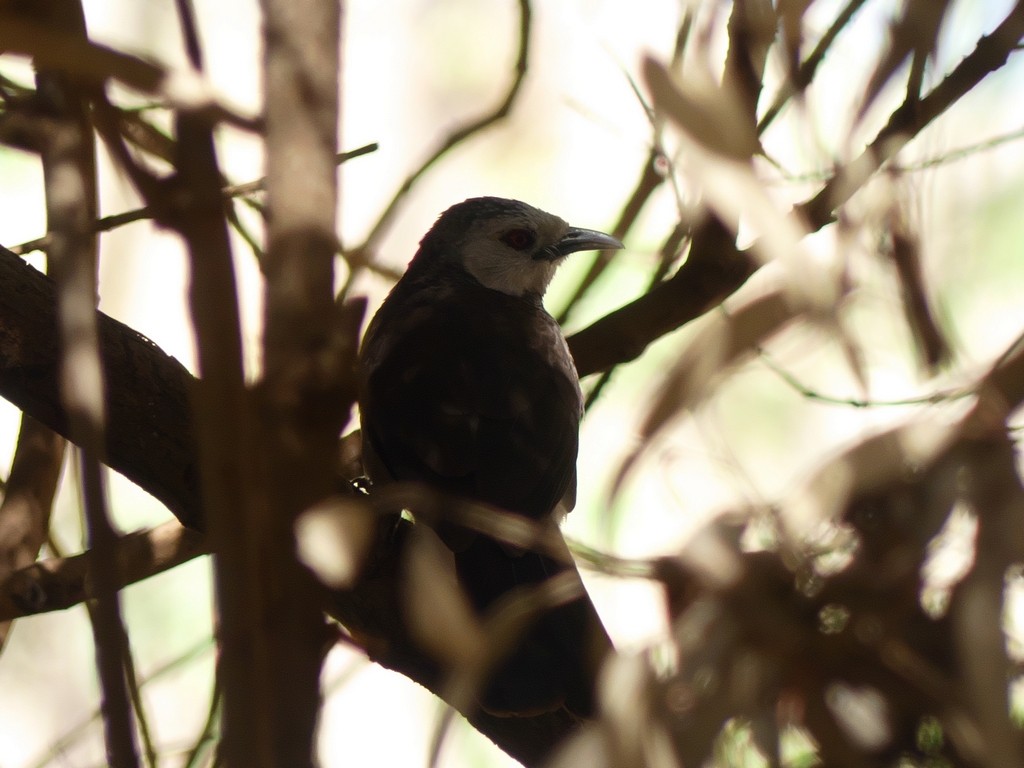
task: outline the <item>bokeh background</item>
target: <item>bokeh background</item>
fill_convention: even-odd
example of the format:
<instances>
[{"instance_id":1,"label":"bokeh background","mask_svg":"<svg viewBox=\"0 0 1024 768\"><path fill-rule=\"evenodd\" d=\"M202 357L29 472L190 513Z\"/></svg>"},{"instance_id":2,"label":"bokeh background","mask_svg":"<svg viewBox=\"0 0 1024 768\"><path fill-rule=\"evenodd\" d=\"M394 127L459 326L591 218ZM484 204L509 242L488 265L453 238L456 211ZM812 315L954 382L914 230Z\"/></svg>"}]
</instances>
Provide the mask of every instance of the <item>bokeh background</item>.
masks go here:
<instances>
[{"instance_id":1,"label":"bokeh background","mask_svg":"<svg viewBox=\"0 0 1024 768\"><path fill-rule=\"evenodd\" d=\"M1018 59L987 80L907 147L897 161L907 171L874 181L851 205L854 227L830 227L803 242L810 259L824 271L842 262L857 286L843 307L844 326L865 364L859 377L831 332L808 324L792 328L727 382L697 412L680 419L645 450L623 493L609 503L609 488L624 456L637 448L637 428L670 363L703 320L664 338L617 374L584 421L579 464L581 498L565 529L578 542L614 554L636 558L675 551L710 517L739 507L782 499L824 458L844 444L923 411L940 422L963 405L955 398L907 403L936 392L953 391L984 369L1024 328L1024 67ZM584 227L610 229L646 162L652 138L639 71L644 54L668 61L682 13L692 7L706 37L701 55L711 68L722 62L728 3L675 0L537 0L525 90L508 119L452 151L417 184L380 245L380 260L400 271L440 210L467 197L485 194L521 198ZM379 150L342 166L339 229L343 244L359 244L403 180L453 127L494 107L512 78L519 17L513 0L349 0L345 9L342 150L377 142ZM104 757L89 627L84 607L18 621L0 660L0 766L101 766ZM123 603L151 727L166 766L178 765L208 718L214 659L209 562L203 558L125 590ZM805 197L835 161L854 156L903 96L895 80L860 123L853 114L900 2L869 1L837 43L804 101L789 106L764 136L766 187L782 208ZM339 646L325 666L321 751L323 765L423 765L442 710L434 696ZM186 304L187 264L177 237L141 221L102 235L101 309L145 334L195 371L195 358ZM934 377L920 372L888 264L879 257L879 222L898 198L919 238L930 291L954 346L954 361ZM576 330L640 294L682 201L699 198L669 133L665 145L680 171L654 196L609 272L572 315L568 330ZM221 99L247 115L260 110L260 15L256 0L195 0L211 82ZM175 66L185 66L172 0L86 0L87 19L94 40ZM660 593L644 582L584 573L595 601L620 649L641 649L664 632ZM34 157L0 147L0 243L8 246L40 237L45 231L41 172ZM935 82L1005 15L1011 2L955 1L925 82ZM110 476L111 509L123 530L157 524L170 515L127 480ZM249 250L236 242L250 374L257 375L260 304L258 269ZM471 729L456 723L442 750L441 766L515 765ZM220 130L221 166L235 183L263 175L259 141L233 128ZM55 512L53 552L82 549L80 507L73 470L68 469ZM105 161L101 171L102 214L138 207L128 184ZM547 298L552 312L561 308L590 261L584 254L562 270ZM0 402L0 467L9 466L20 414ZM815 41L843 4L818 0L805 15L806 37ZM363 273L351 288L377 305L390 285L383 276ZM25 83L32 77L27 62L0 55L0 73ZM782 61L769 57L768 95L782 81ZM815 399L795 388L794 381L826 397ZM751 295L771 274L742 289Z\"/></svg>"}]
</instances>

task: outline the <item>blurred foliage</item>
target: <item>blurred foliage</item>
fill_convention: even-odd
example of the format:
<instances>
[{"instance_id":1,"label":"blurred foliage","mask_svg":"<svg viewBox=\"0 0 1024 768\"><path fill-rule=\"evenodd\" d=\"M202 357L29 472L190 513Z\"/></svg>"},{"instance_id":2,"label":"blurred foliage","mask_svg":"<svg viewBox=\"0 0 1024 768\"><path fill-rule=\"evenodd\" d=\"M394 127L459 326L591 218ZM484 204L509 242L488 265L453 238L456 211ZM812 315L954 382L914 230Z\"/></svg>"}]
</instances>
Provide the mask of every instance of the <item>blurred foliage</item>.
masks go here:
<instances>
[{"instance_id":1,"label":"blurred foliage","mask_svg":"<svg viewBox=\"0 0 1024 768\"><path fill-rule=\"evenodd\" d=\"M973 112L1018 91L1024 4L873 0L679 3L673 49L621 65L649 134L612 140L620 154L648 152L631 193L626 182L598 190L606 211L622 206L616 231L632 248L631 258L582 260L563 270L547 302L567 323L578 359L602 361L583 372L591 401L583 432L581 509L568 524L575 536L600 540L607 553L579 546L580 558L609 581L642 577L659 590L659 615L645 618L647 646L613 658L601 682L603 713L562 742L516 725L474 724L512 754L539 754L552 766L1019 766L1024 764L1020 722L1019 572L1024 555L1024 499L1016 450L1018 410L1024 396L1019 127L1003 141ZM415 10L426 32L473 44L418 52L434 80L422 164L402 168L359 243L341 243L341 293L355 295L397 273L384 252L402 211L422 205L422 195L485 127L499 136L484 154L511 174L524 143L543 132L544 112L521 116L517 101L554 78L552 64L531 54L531 15L549 11L520 1L517 16L480 5L468 19L455 6ZM164 170L174 141L168 118L204 95L150 77L163 65L113 58L94 48L74 51L71 64L119 86L95 116L103 140L121 165ZM186 626L160 627L163 591L146 586L128 592L131 638L173 653L205 627L206 600L190 602ZM26 73L18 69L0 84L0 142L30 153L40 127ZM150 719L160 748L207 766L216 728L162 738L174 706L161 702ZM251 230L261 211L258 183L230 219L259 262L263 244ZM18 13L0 4L0 48L52 61L53 40L15 39L2 25ZM259 123L214 98L206 106L228 130L259 134ZM448 109L478 88L491 91L463 122L452 121ZM503 57L522 66L474 66L500 34ZM361 626L346 642L383 655ZM75 730L38 764L56 763L80 731ZM158 678L175 670L147 652L144 665ZM465 747L462 764L482 763L478 744ZM518 135L502 134L503 120L526 120ZM537 146L535 159L558 159L551 145ZM632 623L629 604L608 625ZM108 218L98 228L112 231L127 222ZM24 164L4 183L21 186ZM161 215L144 205L132 220ZM207 588L193 572L187 589ZM951 128L966 119L971 135ZM596 535L579 520L598 521ZM156 106L135 111L141 97Z\"/></svg>"}]
</instances>

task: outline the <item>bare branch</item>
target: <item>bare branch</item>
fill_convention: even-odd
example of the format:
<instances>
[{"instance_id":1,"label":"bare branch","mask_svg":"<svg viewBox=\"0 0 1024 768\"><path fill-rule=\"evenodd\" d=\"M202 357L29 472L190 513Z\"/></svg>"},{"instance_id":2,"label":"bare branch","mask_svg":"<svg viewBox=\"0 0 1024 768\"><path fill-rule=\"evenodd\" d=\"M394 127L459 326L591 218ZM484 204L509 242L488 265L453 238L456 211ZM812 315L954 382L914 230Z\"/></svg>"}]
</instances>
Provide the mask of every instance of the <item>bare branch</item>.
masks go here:
<instances>
[{"instance_id":1,"label":"bare branch","mask_svg":"<svg viewBox=\"0 0 1024 768\"><path fill-rule=\"evenodd\" d=\"M20 617L70 608L95 597L94 577L97 555L89 551L72 557L38 561L11 574L0 582L0 620L7 621ZM184 528L178 522L169 522L153 529L125 535L118 539L113 549L117 586L122 588L168 570L207 552L203 537L197 532Z\"/></svg>"},{"instance_id":2,"label":"bare branch","mask_svg":"<svg viewBox=\"0 0 1024 768\"><path fill-rule=\"evenodd\" d=\"M156 214L150 207L146 206L102 217L95 222L94 233L108 232L131 223L154 218ZM225 186L222 190L227 199L252 195L265 190L266 178L262 177L256 180ZM11 246L8 250L19 255L24 255L35 251L48 249L51 240L48 235L44 237ZM349 151L337 153L334 161L340 165L349 160L377 151L378 146L375 142Z\"/></svg>"},{"instance_id":3,"label":"bare branch","mask_svg":"<svg viewBox=\"0 0 1024 768\"><path fill-rule=\"evenodd\" d=\"M308 263L291 263L290 253L278 251L267 262L270 283L278 283L283 273L296 278L294 295L268 293L268 315L282 321L267 340L282 373L268 376L267 389L246 390L236 354L237 313L225 233L222 187L208 133L213 119L208 112L183 112L178 116L179 142L165 145L155 136L150 150L126 138L115 109L97 108L105 139L142 190L148 208L159 222L179 227L186 234L194 269L194 310L203 353L203 382L199 385L175 363L125 327L99 316L104 372L111 391L105 405L112 420L107 442L109 462L131 474L194 526L210 525L226 557L238 556L239 542L228 541L227 510L233 518L270 515L270 504L290 514L324 491L320 469L311 469L296 459L300 454L267 453L279 476L263 471L259 459L248 452L266 447L266 432L255 433L252 422L269 424L268 431L300 438L320 436L319 425L292 421L297 414L309 416L314 410L333 425L350 402L346 393L332 400L337 371L322 369L284 341L305 340L322 355L320 365L343 365L359 312L327 307L311 279L316 274L329 285L324 271L328 226L323 218L334 206L317 204L318 210L301 219L298 213L286 234L271 235L271 248L285 242ZM750 660L749 687L763 694L781 675L800 673L809 710L805 720L815 736L830 740L822 748L823 759L863 765L863 758L824 699L825 677L838 669L832 662L840 656L868 685L903 686L908 691L893 710L904 715L922 702L937 711L957 751L974 759L985 751L974 750L971 734L952 733L954 723L965 723L1006 754L1016 756L1015 736L1008 730L1004 698L988 697L1012 670L997 645L998 627L984 638L991 653L984 657L966 642L951 646L952 634L941 635L938 649L918 646L907 640L915 638L882 616L888 645L869 646L862 633L847 632L832 646L819 630L816 597L794 591L791 563L775 553L743 553L726 546L725 570L738 562L737 581L716 580L694 567L681 576L662 563L612 563L614 572L649 576L654 570L670 587L669 611L675 620L684 617L691 606L694 582L723 618L694 633L699 638L713 629L716 642L707 651ZM729 227L711 218L694 224L687 262L666 280L690 234L689 222L669 226L663 257L646 296L607 316L571 340L582 375L612 368L639 355L652 342L718 304L761 266L748 252L739 252ZM59 405L52 285L24 265L12 265L8 253L0 253L0 280L5 286L5 302L0 303L0 392L66 433L68 413ZM330 609L370 657L445 695L450 678L403 624L402 561L412 524L401 520L370 555L364 579L349 590L334 592ZM891 118L868 155L828 179L821 193L798 209L809 217L812 230L830 224L838 208L877 171L898 148L951 106L1020 46L1010 18L923 100L914 93ZM993 446L1002 461L1009 456L1003 435L1007 416L1024 399L1024 352L1018 346L1009 349L981 382L976 405L951 438L961 451ZM695 764L706 758L725 720L737 712L728 694L742 697L741 686L721 685L678 717L651 716L659 738ZM916 592L924 543L916 539L899 550L864 533L864 547L856 554L856 578L875 579L875 585L899 571L892 599L911 623L921 618ZM882 494L853 494L850 499L875 511L871 502L922 498L913 494L936 491L931 517L912 534L931 535L947 509L949 478L980 471L948 452L941 463L933 456L907 474L904 463L894 467L904 473ZM475 726L528 765L549 755L552 746L579 725L565 714L509 720L467 712ZM993 516L981 531L986 551L1001 546L1005 548L988 569L974 573L954 609L961 612L955 619L965 629L975 620L970 617L974 602L984 602L989 624L999 610L1000 568L1020 548L1019 534L1004 529L1017 512ZM760 84L757 59L737 60L746 44L738 4L733 8L731 71L744 84L743 103L748 124ZM977 474L977 506L1004 506L1003 513L1020 500L1005 470L1003 475ZM378 241L409 196L409 191L454 144L467 138L458 135L411 175L376 225L370 239ZM193 421L185 399L190 388L199 392L197 409L204 431L199 441L206 471L226 481L209 484L202 504L197 489ZM836 33L843 29L862 3L847 2L833 29L801 67L809 81ZM526 70L529 6L521 3L520 65L507 99L498 112L508 113ZM318 199L324 189L323 135L314 130L301 143L304 158L320 158L313 172ZM974 691L951 692L961 682L940 662L947 657L978 673ZM281 221L289 221L288 183L271 173L270 207L286 205ZM828 588L835 601L863 598L863 584L837 579ZM145 163L166 153L179 173L168 180L145 170ZM221 583L220 588L239 587L242 598L232 606L239 613L264 598L252 595L253 586ZM642 688L661 702L676 702L677 688ZM667 399L651 426L658 420L688 405L687 401ZM282 498L289 477L302 491L286 500L265 492L273 484ZM511 529L508 538L532 546L536 531ZM855 457L841 467L856 474L872 463ZM749 701L741 714L755 722L764 714ZM290 333L288 320L315 331L308 336ZM439 515L452 511L472 522L473 517L440 501ZM317 101L313 99L294 114L281 115L286 126ZM807 3L795 0L793 18L799 23ZM901 555L869 569L872 556ZM247 672L272 677L265 665L253 665ZM301 453L317 466L324 458L317 452ZM371 242L354 254L371 260ZM280 719L299 728L305 715ZM310 414L293 404L310 398ZM231 526L231 536L249 536L251 532ZM758 350L753 342L738 347L742 353ZM699 647L683 649L706 661ZM309 741L298 730L304 756ZM690 385L690 376L677 376L676 383ZM684 726L699 734L688 742ZM116 411L135 397L130 410ZM645 167L642 183L653 183ZM130 368L142 364L145 377ZM706 389L688 393L688 397L706 394ZM180 0L180 8L189 8L189 0ZM751 635L759 643L743 645ZM761 130L773 115L762 117ZM755 651L739 657L733 651Z\"/></svg>"},{"instance_id":4,"label":"bare branch","mask_svg":"<svg viewBox=\"0 0 1024 768\"><path fill-rule=\"evenodd\" d=\"M211 120L224 122L249 131L259 130L258 122L238 114L214 100L212 87L186 72L172 73L161 65L126 54L22 17L9 10L0 10L0 50L32 56L41 66L64 72L78 81L96 87L102 86L108 79L114 79L131 88L164 99L168 104L187 110L203 109Z\"/></svg>"},{"instance_id":5,"label":"bare branch","mask_svg":"<svg viewBox=\"0 0 1024 768\"><path fill-rule=\"evenodd\" d=\"M13 572L34 562L47 536L51 511L64 456L66 443L64 439L28 415L23 415L17 446L0 508L0 582L6 581ZM0 621L0 649L4 644L10 628L9 622Z\"/></svg>"},{"instance_id":6,"label":"bare branch","mask_svg":"<svg viewBox=\"0 0 1024 768\"><path fill-rule=\"evenodd\" d=\"M218 671L225 694L223 750L229 766L243 765L268 766L272 764L274 732L270 721L273 711L263 692L271 671L250 640L254 606L259 604L258 586L251 578L251 554L255 549L251 521L261 514L259 450L256 410L245 385L238 294L222 193L222 181L213 136L214 123L196 112L178 112L176 116L177 141L175 163L181 190L187 190L186 204L175 210L173 202L146 196L147 205L167 209L188 250L191 269L189 301L197 344L201 377L194 387L193 404L202 480L204 520L216 557L214 573L222 654Z\"/></svg>"},{"instance_id":7,"label":"bare branch","mask_svg":"<svg viewBox=\"0 0 1024 768\"><path fill-rule=\"evenodd\" d=\"M924 395L890 399L867 399L855 397L845 397L826 393L813 388L802 382L793 374L777 363L765 349L759 349L759 360L787 386L802 397L819 402L856 408L899 407L911 405L932 405L971 396L974 392L973 388L967 387L938 390Z\"/></svg>"},{"instance_id":8,"label":"bare branch","mask_svg":"<svg viewBox=\"0 0 1024 768\"><path fill-rule=\"evenodd\" d=\"M200 524L200 503L193 428L188 397L196 382L182 364L159 349L152 341L103 313L98 314L109 421L106 443L108 465L142 487L169 508L183 523L194 527ZM62 436L69 436L67 415L59 400L57 369L59 354L56 313L56 288L52 280L0 247L0 284L4 285L5 299L0 304L0 395Z\"/></svg>"},{"instance_id":9,"label":"bare branch","mask_svg":"<svg viewBox=\"0 0 1024 768\"><path fill-rule=\"evenodd\" d=\"M638 299L611 313L571 337L569 343L581 377L604 370L619 363L635 359L656 339L696 318L740 287L759 266L748 252L737 252L730 235L718 223L705 224L695 236L688 260L674 276ZM973 52L924 98L901 105L861 156L834 175L812 199L797 207L812 231L831 223L833 213L870 179L882 164L932 121L947 110L988 75L1002 66L1024 35L1024 2L1019 2L993 33L981 39Z\"/></svg>"},{"instance_id":10,"label":"bare branch","mask_svg":"<svg viewBox=\"0 0 1024 768\"><path fill-rule=\"evenodd\" d=\"M607 315L569 338L568 342L581 377L604 370L617 364L635 359L656 339L705 313L739 288L760 265L752 256L735 248L731 234L716 220L706 220L694 234L688 259L673 277L661 283L642 297Z\"/></svg>"},{"instance_id":11,"label":"bare branch","mask_svg":"<svg viewBox=\"0 0 1024 768\"><path fill-rule=\"evenodd\" d=\"M1018 2L991 34L981 38L973 50L924 98L910 97L893 112L888 121L859 157L842 169L810 200L798 207L812 228L820 228L831 220L832 212L847 202L885 162L891 158L916 135L990 74L1003 66L1024 36L1024 2Z\"/></svg>"},{"instance_id":12,"label":"bare branch","mask_svg":"<svg viewBox=\"0 0 1024 768\"><path fill-rule=\"evenodd\" d=\"M99 85L109 78L116 78L124 84L146 93L154 94L159 92L166 76L164 70L157 65L72 35L66 30L49 26L37 20L23 17L13 10L0 10L0 49L33 57L40 67L59 70L68 62L74 61L77 77Z\"/></svg>"},{"instance_id":13,"label":"bare branch","mask_svg":"<svg viewBox=\"0 0 1024 768\"><path fill-rule=\"evenodd\" d=\"M911 229L905 212L896 208L889 215L886 229L889 240L887 252L894 265L902 296L904 313L923 363L932 375L952 358L952 350L933 309L926 285L918 239Z\"/></svg>"},{"instance_id":14,"label":"bare branch","mask_svg":"<svg viewBox=\"0 0 1024 768\"><path fill-rule=\"evenodd\" d=\"M865 3L867 0L848 0L842 11L838 14L830 27L822 37L810 55L791 73L773 102L757 124L758 136L768 128L792 97L802 92L811 83L818 68L824 60L833 42Z\"/></svg>"},{"instance_id":15,"label":"bare branch","mask_svg":"<svg viewBox=\"0 0 1024 768\"><path fill-rule=\"evenodd\" d=\"M267 211L263 348L264 374L258 390L257 416L262 427L261 492L266 497L256 516L247 519L242 578L251 582L247 618L235 630L247 631L255 662L266 678L249 683L242 694L254 697L255 711L232 710L232 689L225 684L225 726L233 731L221 750L229 766L315 766L315 734L320 703L319 679L323 650L330 636L324 621L324 592L296 557L295 522L305 509L333 494L336 441L356 396L352 379L360 314L354 328L334 301L335 214L337 202L335 159L339 114L340 3L317 0L263 0L265 39L263 69L266 94ZM250 750L253 723L268 729L272 752L266 755Z\"/></svg>"}]
</instances>

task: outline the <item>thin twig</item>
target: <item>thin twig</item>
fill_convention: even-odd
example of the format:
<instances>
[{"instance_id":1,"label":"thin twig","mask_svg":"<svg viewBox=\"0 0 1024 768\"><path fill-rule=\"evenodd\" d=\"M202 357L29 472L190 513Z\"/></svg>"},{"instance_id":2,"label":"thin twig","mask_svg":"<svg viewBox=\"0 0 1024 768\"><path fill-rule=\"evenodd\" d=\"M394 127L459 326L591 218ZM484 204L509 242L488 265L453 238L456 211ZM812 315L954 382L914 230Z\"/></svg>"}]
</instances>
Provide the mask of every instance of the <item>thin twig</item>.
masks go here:
<instances>
[{"instance_id":1,"label":"thin twig","mask_svg":"<svg viewBox=\"0 0 1024 768\"><path fill-rule=\"evenodd\" d=\"M848 201L874 174L886 162L936 118L945 112L964 95L974 89L985 77L1002 67L1024 35L1024 0L1019 0L993 32L981 38L974 49L937 85L924 97L905 100L891 115L887 123L859 156L837 172L812 199L798 207L812 229L818 229L830 222L834 211Z\"/></svg>"},{"instance_id":2,"label":"thin twig","mask_svg":"<svg viewBox=\"0 0 1024 768\"><path fill-rule=\"evenodd\" d=\"M261 515L262 505L257 488L260 475L255 408L245 384L238 291L222 191L223 182L214 141L214 123L199 112L181 111L175 114L177 182L190 193L182 205L155 195L143 196L147 206L169 209L166 223L178 230L185 241L192 273L189 301L201 376L193 395L193 411L199 450L204 516L212 547L218 553L214 563L221 657L218 670L226 696L224 715L226 762L231 766L271 766L274 734L271 722L273 706L262 694L271 671L253 645L253 623L259 620L259 583L253 580L254 537L249 523ZM194 66L202 68L201 56Z\"/></svg>"},{"instance_id":3,"label":"thin twig","mask_svg":"<svg viewBox=\"0 0 1024 768\"><path fill-rule=\"evenodd\" d=\"M638 299L605 316L569 338L569 344L581 376L603 371L619 363L635 359L653 341L699 316L737 289L761 266L747 251L737 251L732 236L711 222L699 230L687 261L674 276ZM797 207L811 230L821 229L832 221L834 210L843 204L872 177L878 168L937 117L945 112L987 76L1004 65L1024 33L1024 0L1020 0L993 33L980 39L974 49L934 90L911 106L905 103L896 110L862 155L832 177L814 197Z\"/></svg>"},{"instance_id":4,"label":"thin twig","mask_svg":"<svg viewBox=\"0 0 1024 768\"><path fill-rule=\"evenodd\" d=\"M672 162L662 147L662 132L664 120L657 114L634 78L628 73L624 73L634 96L646 114L652 130L652 145L634 190L623 207L611 234L622 241L635 224L643 208L664 181L675 178ZM565 325L570 319L573 310L591 289L611 263L614 251L601 251L593 258L590 267L557 317L558 323ZM693 21L693 12L686 8L676 32L671 64L674 70L681 68ZM591 393L588 399L588 407L606 383L606 378Z\"/></svg>"},{"instance_id":5,"label":"thin twig","mask_svg":"<svg viewBox=\"0 0 1024 768\"><path fill-rule=\"evenodd\" d=\"M969 386L940 390L924 395L892 399L869 399L850 397L841 397L820 392L808 386L783 367L763 348L758 348L759 360L787 386L801 396L811 400L828 404L852 407L858 409L933 405L962 399L973 395L977 392L975 386Z\"/></svg>"},{"instance_id":6,"label":"thin twig","mask_svg":"<svg viewBox=\"0 0 1024 768\"><path fill-rule=\"evenodd\" d=\"M203 60L201 46L195 16L195 12L191 0L175 0L176 9L183 35L186 54L192 67L198 70L202 70Z\"/></svg>"},{"instance_id":7,"label":"thin twig","mask_svg":"<svg viewBox=\"0 0 1024 768\"><path fill-rule=\"evenodd\" d=\"M154 218L156 214L152 206L145 206L132 210L99 218L95 224L94 233L108 232L130 223ZM252 195L265 190L266 176L255 180L238 184L225 186L222 191L225 198L230 199ZM10 251L19 255L25 255L35 251L47 249L51 241L49 235L9 247ZM378 149L378 143L371 143L350 151L338 153L335 158L338 165L347 161L373 152ZM243 235L252 247L255 243Z\"/></svg>"},{"instance_id":8,"label":"thin twig","mask_svg":"<svg viewBox=\"0 0 1024 768\"><path fill-rule=\"evenodd\" d=\"M505 118L510 112L519 94L527 72L532 18L532 8L529 0L518 0L519 14L519 37L513 78L500 104L492 111L478 118L469 121L449 133L438 146L402 183L373 226L362 244L351 250L366 254L374 250L390 225L406 197L421 177L451 150L471 137ZM364 258L367 262L372 259Z\"/></svg>"},{"instance_id":9,"label":"thin twig","mask_svg":"<svg viewBox=\"0 0 1024 768\"><path fill-rule=\"evenodd\" d=\"M123 671L128 694L135 716L135 721L141 743L145 765L151 768L156 768L158 761L157 752L140 690L139 683L130 649L130 639L126 629L123 634L122 645L127 652L123 660ZM95 606L93 602L85 601L85 607L91 622L95 623L99 620L95 612Z\"/></svg>"},{"instance_id":10,"label":"thin twig","mask_svg":"<svg viewBox=\"0 0 1024 768\"><path fill-rule=\"evenodd\" d=\"M172 107L193 111L202 110L211 121L227 123L247 131L260 132L260 121L239 114L213 98L214 88L197 77L189 77L189 73L177 72L173 78L169 69L160 65L69 34L62 30L25 19L8 10L0 9L0 50L31 56L42 66L55 71L61 71L98 88L113 79L130 88L161 99Z\"/></svg>"},{"instance_id":11,"label":"thin twig","mask_svg":"<svg viewBox=\"0 0 1024 768\"><path fill-rule=\"evenodd\" d=\"M922 171L954 163L984 152L1024 139L1024 127L1005 133L915 161L907 162L890 161L888 168L894 173L905 174ZM825 169L798 174L785 174L781 180L790 183L823 182L831 178L835 173L834 169Z\"/></svg>"},{"instance_id":12,"label":"thin twig","mask_svg":"<svg viewBox=\"0 0 1024 768\"><path fill-rule=\"evenodd\" d=\"M209 750L215 746L219 738L217 732L222 712L222 703L223 699L219 676L215 676L214 686L206 719L198 737L183 763L184 768L198 768L207 764L203 759Z\"/></svg>"},{"instance_id":13,"label":"thin twig","mask_svg":"<svg viewBox=\"0 0 1024 768\"><path fill-rule=\"evenodd\" d=\"M691 231L690 224L679 220L674 226L672 231L659 249L660 257L658 265L651 277L647 286L648 292L663 281L674 263L678 260ZM597 380L591 387L587 394L585 405L585 410L589 411L597 401L611 380L618 366L614 365L601 373Z\"/></svg>"},{"instance_id":14,"label":"thin twig","mask_svg":"<svg viewBox=\"0 0 1024 768\"><path fill-rule=\"evenodd\" d=\"M223 189L225 197L241 197L251 195L265 190L267 180L265 176L256 180L228 186ZM336 153L335 158L335 164L339 166L350 160L375 152L379 149L379 143L373 142L352 150Z\"/></svg>"},{"instance_id":15,"label":"thin twig","mask_svg":"<svg viewBox=\"0 0 1024 768\"><path fill-rule=\"evenodd\" d=\"M32 768L52 768L58 755L63 755L82 738L101 717L100 710L95 710L91 714L64 731L44 753L28 764ZM140 680L140 688L178 670L184 665L191 663L199 656L210 651L214 645L212 639L208 638L199 642L151 672Z\"/></svg>"},{"instance_id":16,"label":"thin twig","mask_svg":"<svg viewBox=\"0 0 1024 768\"><path fill-rule=\"evenodd\" d=\"M757 127L757 134L761 135L768 128L792 97L802 92L812 81L818 67L825 59L827 53L840 32L845 28L867 0L848 0L847 4L837 16L830 27L822 37L806 60L802 62L793 76L787 79L772 104L759 121Z\"/></svg>"},{"instance_id":17,"label":"thin twig","mask_svg":"<svg viewBox=\"0 0 1024 768\"><path fill-rule=\"evenodd\" d=\"M655 192L665 180L665 157L659 148L653 148L650 152L634 189L622 210L611 234L621 240L632 229L644 207ZM574 310L611 263L614 252L607 249L595 255L587 272L579 282L557 319L561 325L569 321Z\"/></svg>"},{"instance_id":18,"label":"thin twig","mask_svg":"<svg viewBox=\"0 0 1024 768\"><path fill-rule=\"evenodd\" d=\"M14 456L0 509L0 583L6 581L16 569L28 566L36 560L41 546L46 542L51 511L65 452L66 441L27 414L23 414ZM0 649L3 648L10 629L10 621L0 621Z\"/></svg>"},{"instance_id":19,"label":"thin twig","mask_svg":"<svg viewBox=\"0 0 1024 768\"><path fill-rule=\"evenodd\" d=\"M456 710L444 702L439 700L438 705L439 709L431 735L427 764L428 768L437 768L441 765L440 760L443 746L455 720Z\"/></svg>"}]
</instances>

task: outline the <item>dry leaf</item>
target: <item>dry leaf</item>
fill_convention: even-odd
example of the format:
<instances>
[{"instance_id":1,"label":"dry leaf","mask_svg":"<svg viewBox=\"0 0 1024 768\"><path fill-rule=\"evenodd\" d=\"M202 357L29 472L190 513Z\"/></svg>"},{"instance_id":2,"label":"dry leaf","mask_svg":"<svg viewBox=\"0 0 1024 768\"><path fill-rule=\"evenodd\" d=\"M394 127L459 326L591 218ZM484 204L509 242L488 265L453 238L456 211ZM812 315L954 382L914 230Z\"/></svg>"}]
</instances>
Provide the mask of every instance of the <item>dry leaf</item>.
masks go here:
<instances>
[{"instance_id":1,"label":"dry leaf","mask_svg":"<svg viewBox=\"0 0 1024 768\"><path fill-rule=\"evenodd\" d=\"M719 314L709 319L709 323L691 342L666 377L647 412L638 437L638 448L626 457L619 469L613 484L612 495L617 494L642 451L668 423L684 412L693 410L712 394L724 375L751 354L771 336L800 314L800 306L792 301L788 291L777 288L726 314Z\"/></svg>"},{"instance_id":2,"label":"dry leaf","mask_svg":"<svg viewBox=\"0 0 1024 768\"><path fill-rule=\"evenodd\" d=\"M747 161L761 149L754 128L748 117L742 99L731 88L718 85L709 75L701 76L692 74L683 81L676 81L664 65L648 55L643 62L643 72L656 109L670 118L697 144L721 156L735 160Z\"/></svg>"},{"instance_id":3,"label":"dry leaf","mask_svg":"<svg viewBox=\"0 0 1024 768\"><path fill-rule=\"evenodd\" d=\"M793 533L810 530L815 524L836 519L847 507L853 497L883 488L906 476L916 468L930 463L949 443L955 435L954 428L929 422L915 422L882 433L863 440L837 457L829 457L804 485L781 507L787 511L783 519Z\"/></svg>"},{"instance_id":4,"label":"dry leaf","mask_svg":"<svg viewBox=\"0 0 1024 768\"><path fill-rule=\"evenodd\" d=\"M403 595L406 620L411 633L419 645L432 656L450 669L480 669L486 648L484 630L475 615L466 596L456 580L451 553L434 533L423 526L413 526L407 556Z\"/></svg>"},{"instance_id":5,"label":"dry leaf","mask_svg":"<svg viewBox=\"0 0 1024 768\"><path fill-rule=\"evenodd\" d=\"M742 306L716 316L692 341L668 375L644 421L641 431L641 439L648 440L668 421L683 411L692 410L713 393L722 376L730 369L744 360L769 338L799 314L799 308L792 303L784 289L775 289L760 296Z\"/></svg>"},{"instance_id":6,"label":"dry leaf","mask_svg":"<svg viewBox=\"0 0 1024 768\"><path fill-rule=\"evenodd\" d=\"M377 516L365 501L348 497L332 496L318 503L303 513L296 522L296 538L299 558L325 584L334 588L347 588L352 586L358 577L373 538Z\"/></svg>"}]
</instances>

